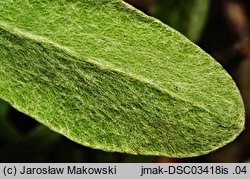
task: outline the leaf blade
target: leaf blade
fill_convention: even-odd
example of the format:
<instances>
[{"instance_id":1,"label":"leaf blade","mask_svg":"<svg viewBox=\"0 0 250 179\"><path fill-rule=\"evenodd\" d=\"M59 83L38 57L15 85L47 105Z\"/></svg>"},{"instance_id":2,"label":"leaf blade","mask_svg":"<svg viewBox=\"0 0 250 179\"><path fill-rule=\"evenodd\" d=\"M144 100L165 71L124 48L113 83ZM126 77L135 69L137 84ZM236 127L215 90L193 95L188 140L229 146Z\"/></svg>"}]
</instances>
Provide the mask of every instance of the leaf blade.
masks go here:
<instances>
[{"instance_id":1,"label":"leaf blade","mask_svg":"<svg viewBox=\"0 0 250 179\"><path fill-rule=\"evenodd\" d=\"M237 88L229 75L208 55L177 32L157 21L144 15L136 10L119 1L49 1L37 2L32 0L25 2L16 0L17 8L5 2L0 2L2 7L0 24L1 36L0 96L18 109L30 115L54 130L83 145L110 151L117 151L135 154L162 155L177 157L195 156L203 154L222 146L235 138L243 128L244 122L244 110L242 101ZM26 13L17 14L20 9L27 9ZM234 115L229 114L234 109Z\"/></svg>"}]
</instances>

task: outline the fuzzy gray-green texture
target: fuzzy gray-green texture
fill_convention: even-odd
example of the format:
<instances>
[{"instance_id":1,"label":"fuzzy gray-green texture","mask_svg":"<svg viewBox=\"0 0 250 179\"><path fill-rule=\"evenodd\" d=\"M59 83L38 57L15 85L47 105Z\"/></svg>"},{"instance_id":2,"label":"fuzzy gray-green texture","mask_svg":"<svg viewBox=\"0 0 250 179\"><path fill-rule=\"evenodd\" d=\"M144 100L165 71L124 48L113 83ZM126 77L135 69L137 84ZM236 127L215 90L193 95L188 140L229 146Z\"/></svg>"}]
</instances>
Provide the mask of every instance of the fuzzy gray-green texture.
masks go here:
<instances>
[{"instance_id":1,"label":"fuzzy gray-green texture","mask_svg":"<svg viewBox=\"0 0 250 179\"><path fill-rule=\"evenodd\" d=\"M240 94L235 84L231 78L219 64L207 54L179 33L155 19L147 16L119 0L0 0L0 97L22 112L31 116L46 126L76 142L93 148L134 154L157 155L176 157L184 157L201 155L221 147L235 139L244 128L244 108Z\"/></svg>"}]
</instances>

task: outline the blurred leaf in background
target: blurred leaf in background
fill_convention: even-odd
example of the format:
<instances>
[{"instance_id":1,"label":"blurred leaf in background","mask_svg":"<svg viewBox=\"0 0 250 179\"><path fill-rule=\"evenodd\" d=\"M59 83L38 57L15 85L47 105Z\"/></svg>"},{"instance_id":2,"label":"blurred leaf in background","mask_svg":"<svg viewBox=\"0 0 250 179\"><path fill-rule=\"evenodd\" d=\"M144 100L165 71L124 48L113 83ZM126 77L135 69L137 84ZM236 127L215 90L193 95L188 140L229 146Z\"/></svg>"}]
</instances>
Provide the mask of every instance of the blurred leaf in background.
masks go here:
<instances>
[{"instance_id":1,"label":"blurred leaf in background","mask_svg":"<svg viewBox=\"0 0 250 179\"><path fill-rule=\"evenodd\" d=\"M155 7L153 11L153 15L157 18L161 20L168 25L184 34L189 39L194 42L197 42L200 38L203 29L206 22L210 3L210 0L184 0L186 1L180 0L156 0Z\"/></svg>"},{"instance_id":2,"label":"blurred leaf in background","mask_svg":"<svg viewBox=\"0 0 250 179\"><path fill-rule=\"evenodd\" d=\"M0 99L0 144L4 144L16 141L19 137L19 133L15 130L11 124L9 123L7 114L8 114L10 108L9 104L4 101Z\"/></svg>"},{"instance_id":3,"label":"blurred leaf in background","mask_svg":"<svg viewBox=\"0 0 250 179\"><path fill-rule=\"evenodd\" d=\"M4 101L0 99L0 120L2 120L4 116L5 116L7 111L9 107L9 105Z\"/></svg>"}]
</instances>

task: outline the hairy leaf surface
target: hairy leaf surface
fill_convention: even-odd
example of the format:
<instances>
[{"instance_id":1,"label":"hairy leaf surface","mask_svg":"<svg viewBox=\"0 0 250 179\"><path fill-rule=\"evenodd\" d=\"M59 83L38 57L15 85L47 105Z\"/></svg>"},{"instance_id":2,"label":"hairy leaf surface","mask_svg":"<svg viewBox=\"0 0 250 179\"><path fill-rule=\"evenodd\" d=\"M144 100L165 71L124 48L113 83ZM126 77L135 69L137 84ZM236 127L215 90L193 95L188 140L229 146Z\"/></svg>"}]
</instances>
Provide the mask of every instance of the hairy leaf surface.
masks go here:
<instances>
[{"instance_id":1,"label":"hairy leaf surface","mask_svg":"<svg viewBox=\"0 0 250 179\"><path fill-rule=\"evenodd\" d=\"M159 155L178 157L196 156L210 152L232 141L242 131L244 124L244 109L241 97L235 84L231 78L219 64L207 54L179 33L155 19L147 16L119 0L0 0L0 97L22 112L31 116L46 126L78 143L94 148L109 151L116 151L134 154Z\"/></svg>"}]
</instances>

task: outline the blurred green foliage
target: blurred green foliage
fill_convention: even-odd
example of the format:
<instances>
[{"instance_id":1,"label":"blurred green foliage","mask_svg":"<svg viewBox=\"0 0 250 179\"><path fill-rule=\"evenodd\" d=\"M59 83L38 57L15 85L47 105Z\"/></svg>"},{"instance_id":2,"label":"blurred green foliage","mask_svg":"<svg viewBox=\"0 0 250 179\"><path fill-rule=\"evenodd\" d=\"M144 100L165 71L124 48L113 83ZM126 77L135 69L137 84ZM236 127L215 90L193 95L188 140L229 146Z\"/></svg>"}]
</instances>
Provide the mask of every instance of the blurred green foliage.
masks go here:
<instances>
[{"instance_id":1,"label":"blurred green foliage","mask_svg":"<svg viewBox=\"0 0 250 179\"><path fill-rule=\"evenodd\" d=\"M7 103L4 101L0 99L0 119L1 119L5 116L7 111L8 111L9 106L8 103Z\"/></svg>"},{"instance_id":2,"label":"blurred green foliage","mask_svg":"<svg viewBox=\"0 0 250 179\"><path fill-rule=\"evenodd\" d=\"M17 132L9 122L8 119L7 114L10 108L9 104L4 101L0 99L0 141L4 142L5 143L16 141L19 138L19 134Z\"/></svg>"},{"instance_id":3,"label":"blurred green foliage","mask_svg":"<svg viewBox=\"0 0 250 179\"><path fill-rule=\"evenodd\" d=\"M208 9L209 11L210 0L184 0L186 1L180 0L156 0L156 5L153 14L156 17L173 28L179 31L185 35L188 38L194 42L196 42L200 39L202 32L203 29L207 19Z\"/></svg>"}]
</instances>

